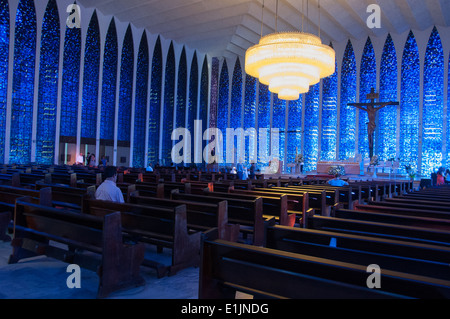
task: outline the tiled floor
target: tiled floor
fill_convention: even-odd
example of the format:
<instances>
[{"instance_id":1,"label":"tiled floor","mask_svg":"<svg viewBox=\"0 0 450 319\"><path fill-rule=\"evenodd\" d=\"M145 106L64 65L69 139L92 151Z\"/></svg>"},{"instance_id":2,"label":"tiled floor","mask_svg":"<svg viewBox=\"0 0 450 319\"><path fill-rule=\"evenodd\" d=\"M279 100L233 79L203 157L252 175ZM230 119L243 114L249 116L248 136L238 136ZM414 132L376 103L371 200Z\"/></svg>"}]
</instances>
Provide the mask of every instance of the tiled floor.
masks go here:
<instances>
[{"instance_id":1,"label":"tiled floor","mask_svg":"<svg viewBox=\"0 0 450 319\"><path fill-rule=\"evenodd\" d=\"M0 299L95 299L98 286L98 277L95 272L81 268L81 288L68 288L66 282L71 273L66 272L68 264L51 258L43 257L37 257L22 261L16 264L8 265L8 258L11 252L10 243L0 241ZM146 285L114 293L107 299L198 299L198 284L199 268L192 268L184 269L173 276L157 279L155 270L145 267L141 267L141 274L146 281ZM159 257L167 258L167 255Z\"/></svg>"}]
</instances>

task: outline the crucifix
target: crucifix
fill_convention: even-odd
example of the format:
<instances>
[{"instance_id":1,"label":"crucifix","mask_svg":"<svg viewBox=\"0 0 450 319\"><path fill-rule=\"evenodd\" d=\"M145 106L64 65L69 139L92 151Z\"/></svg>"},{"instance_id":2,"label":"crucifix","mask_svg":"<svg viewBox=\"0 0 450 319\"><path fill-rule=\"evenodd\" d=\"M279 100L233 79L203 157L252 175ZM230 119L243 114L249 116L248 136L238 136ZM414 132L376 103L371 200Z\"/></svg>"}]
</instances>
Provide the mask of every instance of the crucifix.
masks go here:
<instances>
[{"instance_id":1,"label":"crucifix","mask_svg":"<svg viewBox=\"0 0 450 319\"><path fill-rule=\"evenodd\" d=\"M371 100L371 102L363 103L349 103L348 106L353 106L363 111L367 111L369 122L367 123L368 127L369 154L371 160L373 156L374 144L374 134L376 126L376 115L377 111L387 106L392 105L399 105L399 102L376 102L377 99L379 99L379 93L376 93L373 87L370 94L367 94L367 100Z\"/></svg>"}]
</instances>

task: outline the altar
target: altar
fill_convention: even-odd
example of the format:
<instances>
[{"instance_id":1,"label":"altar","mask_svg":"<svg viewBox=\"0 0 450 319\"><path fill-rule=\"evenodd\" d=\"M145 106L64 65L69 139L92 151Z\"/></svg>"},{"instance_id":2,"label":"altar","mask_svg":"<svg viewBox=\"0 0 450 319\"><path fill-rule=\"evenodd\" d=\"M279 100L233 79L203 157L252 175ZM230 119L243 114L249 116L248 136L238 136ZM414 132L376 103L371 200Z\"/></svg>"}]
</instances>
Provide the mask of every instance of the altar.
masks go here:
<instances>
[{"instance_id":1,"label":"altar","mask_svg":"<svg viewBox=\"0 0 450 319\"><path fill-rule=\"evenodd\" d=\"M317 174L328 174L330 167L335 166L339 166L337 165L344 167L345 171L346 174L359 175L361 174L361 166L359 162L337 161L319 161L317 164Z\"/></svg>"}]
</instances>

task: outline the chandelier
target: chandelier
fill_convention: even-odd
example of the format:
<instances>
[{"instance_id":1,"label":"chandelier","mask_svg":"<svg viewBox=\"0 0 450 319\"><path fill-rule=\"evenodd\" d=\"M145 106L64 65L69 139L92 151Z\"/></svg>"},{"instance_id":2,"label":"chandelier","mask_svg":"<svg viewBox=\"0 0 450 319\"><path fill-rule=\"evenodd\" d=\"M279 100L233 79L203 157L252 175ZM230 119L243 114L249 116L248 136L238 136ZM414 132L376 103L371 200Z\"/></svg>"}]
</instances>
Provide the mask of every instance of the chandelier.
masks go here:
<instances>
[{"instance_id":1,"label":"chandelier","mask_svg":"<svg viewBox=\"0 0 450 319\"><path fill-rule=\"evenodd\" d=\"M258 44L251 47L246 51L245 60L245 70L247 74L259 79L260 83L264 84L269 86L269 91L278 94L279 99L288 100L297 100L300 94L308 92L310 86L317 84L321 79L332 75L335 71L335 51L329 46L323 45L319 36L304 32L275 32L261 38Z\"/></svg>"}]
</instances>

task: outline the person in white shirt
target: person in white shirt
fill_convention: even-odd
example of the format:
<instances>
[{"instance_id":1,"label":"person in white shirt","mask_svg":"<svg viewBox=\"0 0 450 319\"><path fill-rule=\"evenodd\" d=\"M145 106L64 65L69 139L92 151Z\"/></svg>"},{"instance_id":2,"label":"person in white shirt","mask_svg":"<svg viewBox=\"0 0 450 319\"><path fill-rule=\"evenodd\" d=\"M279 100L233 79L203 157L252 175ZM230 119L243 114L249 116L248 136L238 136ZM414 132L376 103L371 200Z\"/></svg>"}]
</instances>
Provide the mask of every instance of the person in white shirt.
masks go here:
<instances>
[{"instance_id":1,"label":"person in white shirt","mask_svg":"<svg viewBox=\"0 0 450 319\"><path fill-rule=\"evenodd\" d=\"M95 193L95 198L99 200L113 201L114 202L124 203L124 198L121 190L117 187L116 183L117 177L117 168L114 166L107 166L104 172L105 176L105 180L97 189Z\"/></svg>"}]
</instances>

